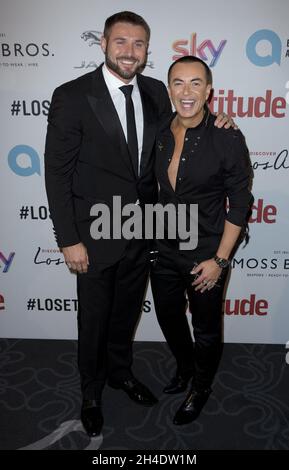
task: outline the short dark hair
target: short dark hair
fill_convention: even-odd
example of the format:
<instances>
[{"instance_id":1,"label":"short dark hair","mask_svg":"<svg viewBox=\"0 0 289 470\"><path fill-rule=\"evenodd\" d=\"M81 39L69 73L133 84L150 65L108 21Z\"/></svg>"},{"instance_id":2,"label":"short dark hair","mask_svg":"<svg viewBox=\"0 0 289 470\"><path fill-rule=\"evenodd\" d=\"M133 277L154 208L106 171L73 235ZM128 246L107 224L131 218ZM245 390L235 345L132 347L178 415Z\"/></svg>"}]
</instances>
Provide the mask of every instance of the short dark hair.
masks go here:
<instances>
[{"instance_id":1,"label":"short dark hair","mask_svg":"<svg viewBox=\"0 0 289 470\"><path fill-rule=\"evenodd\" d=\"M171 64L168 71L168 83L170 82L170 78L173 67L178 63L191 63L198 62L202 64L205 69L206 78L207 84L210 84L211 86L213 81L211 69L208 66L204 61L197 57L192 55L186 55L188 56L183 56L181 57Z\"/></svg>"},{"instance_id":2,"label":"short dark hair","mask_svg":"<svg viewBox=\"0 0 289 470\"><path fill-rule=\"evenodd\" d=\"M139 15L133 12L129 11L123 11L114 14L106 19L103 34L106 40L107 39L109 38L110 31L113 26L117 23L121 22L122 23L129 23L136 26L140 26L143 27L146 33L147 37L147 41L149 42L150 36L150 28L146 21Z\"/></svg>"}]
</instances>

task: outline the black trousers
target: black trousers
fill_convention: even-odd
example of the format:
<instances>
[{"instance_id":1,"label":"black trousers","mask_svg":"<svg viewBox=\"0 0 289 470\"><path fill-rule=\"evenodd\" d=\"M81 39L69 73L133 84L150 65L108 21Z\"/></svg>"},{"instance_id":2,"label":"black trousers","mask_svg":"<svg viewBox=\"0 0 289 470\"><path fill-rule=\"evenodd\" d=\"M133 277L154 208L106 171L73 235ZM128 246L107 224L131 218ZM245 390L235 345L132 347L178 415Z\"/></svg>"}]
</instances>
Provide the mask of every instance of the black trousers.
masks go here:
<instances>
[{"instance_id":1,"label":"black trousers","mask_svg":"<svg viewBox=\"0 0 289 470\"><path fill-rule=\"evenodd\" d=\"M176 360L178 373L195 375L195 382L197 389L202 390L211 386L221 357L222 347L222 304L223 290L227 273L223 273L222 278L216 287L203 293L194 290L189 274L194 262L189 260L182 252L172 250L171 252L160 253L151 274L151 283L156 312L159 324L170 348ZM191 318L195 343L193 341L186 314L188 302Z\"/></svg>"},{"instance_id":2,"label":"black trousers","mask_svg":"<svg viewBox=\"0 0 289 470\"><path fill-rule=\"evenodd\" d=\"M101 264L90 266L87 274L78 274L77 278L78 284L78 332L79 336L78 347L78 362L80 374L82 394L87 399L100 398L103 387L107 378L114 382L132 378L131 366L132 362L132 342L135 329L140 315L148 277L149 267L147 242L142 240L130 240L126 250L121 259L113 265Z\"/></svg>"}]
</instances>

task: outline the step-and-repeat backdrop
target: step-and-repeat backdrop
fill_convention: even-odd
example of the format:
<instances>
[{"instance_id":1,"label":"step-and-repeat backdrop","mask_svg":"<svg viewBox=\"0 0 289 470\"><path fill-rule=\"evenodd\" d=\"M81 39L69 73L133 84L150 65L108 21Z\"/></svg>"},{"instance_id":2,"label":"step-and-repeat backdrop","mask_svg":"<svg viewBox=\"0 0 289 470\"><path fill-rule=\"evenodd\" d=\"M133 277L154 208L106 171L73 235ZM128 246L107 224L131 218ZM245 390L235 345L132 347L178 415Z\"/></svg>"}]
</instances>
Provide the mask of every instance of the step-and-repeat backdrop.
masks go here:
<instances>
[{"instance_id":1,"label":"step-and-repeat backdrop","mask_svg":"<svg viewBox=\"0 0 289 470\"><path fill-rule=\"evenodd\" d=\"M192 0L125 1L71 0L2 0L0 19L1 131L0 150L1 233L0 246L0 336L20 338L76 338L77 301L74 275L68 271L55 242L44 186L43 156L48 110L53 89L60 84L93 70L103 61L100 40L105 19L120 9L132 10L142 15L151 26L152 35L147 66L144 73L166 82L166 72L171 62L182 55L191 54L199 56L212 68L215 92L212 107L215 113L224 111L234 118L246 137L255 176L253 189L255 200L250 224L250 243L238 250L232 264L231 279L224 303L224 329L226 342L285 343L289 340L288 284L289 268L289 177L289 127L288 123L289 105L289 3L282 0L226 0L199 2ZM163 340L156 320L150 288L143 307L143 312L136 336L136 340Z\"/></svg>"}]
</instances>

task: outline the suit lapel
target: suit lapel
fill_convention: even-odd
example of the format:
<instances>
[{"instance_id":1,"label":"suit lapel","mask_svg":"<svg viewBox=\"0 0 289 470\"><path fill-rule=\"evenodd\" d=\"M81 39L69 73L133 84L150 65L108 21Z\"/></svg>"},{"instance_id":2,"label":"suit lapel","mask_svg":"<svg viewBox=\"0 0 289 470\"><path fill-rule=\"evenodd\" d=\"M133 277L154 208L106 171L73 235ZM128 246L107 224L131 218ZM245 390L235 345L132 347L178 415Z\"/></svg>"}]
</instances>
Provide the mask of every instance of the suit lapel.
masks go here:
<instances>
[{"instance_id":1,"label":"suit lapel","mask_svg":"<svg viewBox=\"0 0 289 470\"><path fill-rule=\"evenodd\" d=\"M96 118L102 126L110 141L115 146L116 154L120 154L129 170L133 173L133 169L131 159L128 150L126 141L120 121L109 92L103 77L101 66L96 69L93 79L93 83L91 93L87 94L87 98Z\"/></svg>"}]
</instances>

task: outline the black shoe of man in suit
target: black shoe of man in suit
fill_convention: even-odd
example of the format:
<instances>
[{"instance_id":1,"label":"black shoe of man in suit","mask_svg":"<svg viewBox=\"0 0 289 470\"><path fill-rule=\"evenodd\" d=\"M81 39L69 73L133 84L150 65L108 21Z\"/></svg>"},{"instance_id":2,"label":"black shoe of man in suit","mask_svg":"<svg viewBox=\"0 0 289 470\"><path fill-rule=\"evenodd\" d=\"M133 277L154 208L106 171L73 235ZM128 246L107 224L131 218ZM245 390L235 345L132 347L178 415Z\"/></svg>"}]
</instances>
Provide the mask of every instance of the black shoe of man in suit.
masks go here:
<instances>
[{"instance_id":1,"label":"black shoe of man in suit","mask_svg":"<svg viewBox=\"0 0 289 470\"><path fill-rule=\"evenodd\" d=\"M186 398L177 411L173 420L174 425L182 425L190 423L194 421L198 417L207 401L212 391L211 388L204 389L202 390L198 390L193 386L188 394Z\"/></svg>"},{"instance_id":2,"label":"black shoe of man in suit","mask_svg":"<svg viewBox=\"0 0 289 470\"><path fill-rule=\"evenodd\" d=\"M81 411L81 421L86 432L89 437L95 437L100 435L103 425L103 417L101 408L101 404L100 400L94 400L84 399L82 404Z\"/></svg>"},{"instance_id":3,"label":"black shoe of man in suit","mask_svg":"<svg viewBox=\"0 0 289 470\"><path fill-rule=\"evenodd\" d=\"M184 373L177 371L176 374L167 385L163 388L163 393L170 394L177 394L185 391L186 390L191 379L194 381L193 375L194 375L192 371L191 371Z\"/></svg>"},{"instance_id":4,"label":"black shoe of man in suit","mask_svg":"<svg viewBox=\"0 0 289 470\"><path fill-rule=\"evenodd\" d=\"M129 397L133 401L138 404L145 406L150 407L156 404L158 400L148 388L143 384L133 377L128 379L116 382L108 380L108 385L115 389L120 389L124 391Z\"/></svg>"}]
</instances>

